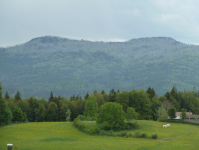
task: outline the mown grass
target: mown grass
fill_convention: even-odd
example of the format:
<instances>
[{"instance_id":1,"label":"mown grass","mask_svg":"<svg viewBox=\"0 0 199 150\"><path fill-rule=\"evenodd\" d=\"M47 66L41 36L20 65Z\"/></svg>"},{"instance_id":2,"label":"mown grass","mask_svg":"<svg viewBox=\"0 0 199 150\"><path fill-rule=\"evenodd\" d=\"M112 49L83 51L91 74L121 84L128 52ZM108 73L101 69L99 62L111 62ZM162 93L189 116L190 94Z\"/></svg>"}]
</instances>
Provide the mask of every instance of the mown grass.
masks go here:
<instances>
[{"instance_id":1,"label":"mown grass","mask_svg":"<svg viewBox=\"0 0 199 150\"><path fill-rule=\"evenodd\" d=\"M114 137L94 135L89 135L84 133L73 127L71 122L53 122L31 123L13 124L11 125L0 127L0 150L4 150L7 149L7 143L13 143L13 150L49 150L60 149L58 150L67 149L78 149L85 150L83 149L92 150L100 150L105 149L103 150L138 149L142 150L155 149L167 150L170 149L198 149L199 130L198 126L191 125L170 123L172 127L165 129L162 128L163 122L147 121L142 120L137 122L141 128L127 131L129 133L133 133L138 130L149 135L153 134L157 132L158 134L158 139L138 138L132 138ZM94 121L85 121L86 127L91 128L97 125ZM123 132L121 131L115 131L118 132Z\"/></svg>"}]
</instances>

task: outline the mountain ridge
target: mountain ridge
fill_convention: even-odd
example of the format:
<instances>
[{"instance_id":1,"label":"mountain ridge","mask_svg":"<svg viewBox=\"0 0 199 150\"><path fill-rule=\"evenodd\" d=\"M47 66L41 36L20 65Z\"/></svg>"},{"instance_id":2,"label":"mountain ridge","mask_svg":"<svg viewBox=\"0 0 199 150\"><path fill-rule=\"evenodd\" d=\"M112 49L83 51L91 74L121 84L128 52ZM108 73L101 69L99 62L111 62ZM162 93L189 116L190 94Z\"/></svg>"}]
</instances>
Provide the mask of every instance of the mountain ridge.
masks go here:
<instances>
[{"instance_id":1,"label":"mountain ridge","mask_svg":"<svg viewBox=\"0 0 199 150\"><path fill-rule=\"evenodd\" d=\"M18 89L22 94L22 96L27 97L31 95L48 98L51 90L63 96L68 97L74 94L78 94L84 96L87 92L91 93L95 90L104 90L108 92L112 89L129 90L142 88L146 90L150 86L156 90L157 94L162 95L172 88L175 83L180 90L189 89L195 86L197 89L199 86L199 82L198 78L199 72L197 68L199 65L199 46L183 44L169 37L157 37L133 39L125 42L97 42L82 40L73 40L65 38L47 36L35 38L23 44L12 47L0 48L0 81L4 87L3 91L8 90L12 96Z\"/></svg>"}]
</instances>

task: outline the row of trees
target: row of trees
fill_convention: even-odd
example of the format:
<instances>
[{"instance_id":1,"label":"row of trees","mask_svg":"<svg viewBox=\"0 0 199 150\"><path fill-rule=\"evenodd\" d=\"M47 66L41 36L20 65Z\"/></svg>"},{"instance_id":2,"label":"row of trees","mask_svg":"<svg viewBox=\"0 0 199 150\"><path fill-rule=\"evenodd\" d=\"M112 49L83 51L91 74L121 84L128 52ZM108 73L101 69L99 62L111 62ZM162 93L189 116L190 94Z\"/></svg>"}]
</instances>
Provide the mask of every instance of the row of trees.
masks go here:
<instances>
[{"instance_id":1,"label":"row of trees","mask_svg":"<svg viewBox=\"0 0 199 150\"><path fill-rule=\"evenodd\" d=\"M175 108L178 112L183 108L196 114L199 114L199 100L197 92L192 91L188 91L178 92L174 85L170 92L166 92L165 96L158 97L155 92L153 88L149 88L145 91L141 89L137 90L134 89L129 92L125 91L120 92L118 89L117 93L113 88L107 95L105 91L99 92L95 91L90 95L87 93L84 98L78 96L72 95L69 100L67 98L59 96L54 96L52 91L48 100L44 99L38 99L34 97L27 98L22 100L18 91L14 98L10 98L10 97L7 91L3 98L2 92L0 96L1 110L0 114L1 123L7 124L8 122L15 121L28 121L32 122L39 121L39 122L46 121L66 121L66 113L70 108L70 119L73 120L79 115L83 115L91 117L93 119L95 119L95 114L99 112L99 107L104 104L110 102L115 102L121 105L125 113L127 113L129 107L133 107L138 115L138 119L150 119L157 120L159 116L164 118L167 114L169 108ZM9 118L6 122L3 118Z\"/></svg>"}]
</instances>

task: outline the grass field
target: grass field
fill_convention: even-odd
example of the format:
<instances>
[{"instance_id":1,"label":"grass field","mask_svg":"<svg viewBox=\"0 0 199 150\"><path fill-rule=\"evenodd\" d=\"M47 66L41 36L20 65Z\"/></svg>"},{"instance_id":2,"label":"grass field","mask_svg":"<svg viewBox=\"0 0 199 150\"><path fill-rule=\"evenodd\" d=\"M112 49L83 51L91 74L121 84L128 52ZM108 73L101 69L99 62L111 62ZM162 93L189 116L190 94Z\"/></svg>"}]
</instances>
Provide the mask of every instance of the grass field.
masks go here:
<instances>
[{"instance_id":1,"label":"grass field","mask_svg":"<svg viewBox=\"0 0 199 150\"><path fill-rule=\"evenodd\" d=\"M127 131L133 135L135 131L139 130L144 133L147 133L149 136L157 132L158 134L158 139L140 138L133 138L113 137L94 135L88 135L84 133L73 127L71 122L53 122L31 123L13 124L11 125L0 127L0 150L7 150L7 143L13 143L13 150L53 150L57 149L60 150L64 149L99 150L130 150L134 149L143 150L152 150L156 149L160 150L183 149L198 149L199 127L191 125L170 123L172 127L164 129L162 128L163 122L147 121L142 120L137 122L140 125L139 129ZM95 121L89 122L84 122L87 127L92 127L96 126Z\"/></svg>"}]
</instances>

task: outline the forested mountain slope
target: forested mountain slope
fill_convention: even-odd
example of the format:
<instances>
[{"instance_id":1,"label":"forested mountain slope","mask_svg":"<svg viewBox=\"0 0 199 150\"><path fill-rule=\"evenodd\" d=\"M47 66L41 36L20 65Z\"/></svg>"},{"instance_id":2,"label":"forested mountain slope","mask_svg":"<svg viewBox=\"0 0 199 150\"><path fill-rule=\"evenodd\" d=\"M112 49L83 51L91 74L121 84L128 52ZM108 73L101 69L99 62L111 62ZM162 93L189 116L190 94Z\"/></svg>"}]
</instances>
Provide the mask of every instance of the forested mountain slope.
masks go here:
<instances>
[{"instance_id":1,"label":"forested mountain slope","mask_svg":"<svg viewBox=\"0 0 199 150\"><path fill-rule=\"evenodd\" d=\"M157 94L160 96L171 90L172 86L176 83L178 90L191 90L195 85L196 89L199 87L199 46L183 44L171 38L164 37L160 37L133 39L126 42L94 42L82 40L75 40L49 36L34 38L25 44L4 48L0 48L0 81L3 87L3 93L7 90L12 97L18 89L22 96L23 97L28 97L32 95L39 97L43 97L48 98L51 90L55 95L59 95L69 97L74 94L84 96L87 92L91 93L95 90L100 91L104 89L108 93L112 88L117 89L130 91L134 88L137 89L141 88L146 89L150 86L153 87Z\"/></svg>"}]
</instances>

